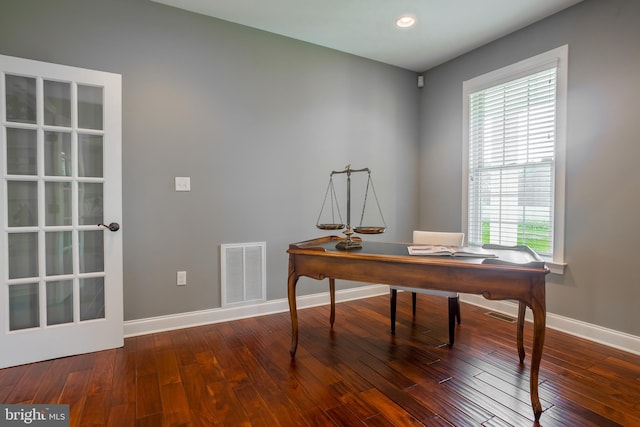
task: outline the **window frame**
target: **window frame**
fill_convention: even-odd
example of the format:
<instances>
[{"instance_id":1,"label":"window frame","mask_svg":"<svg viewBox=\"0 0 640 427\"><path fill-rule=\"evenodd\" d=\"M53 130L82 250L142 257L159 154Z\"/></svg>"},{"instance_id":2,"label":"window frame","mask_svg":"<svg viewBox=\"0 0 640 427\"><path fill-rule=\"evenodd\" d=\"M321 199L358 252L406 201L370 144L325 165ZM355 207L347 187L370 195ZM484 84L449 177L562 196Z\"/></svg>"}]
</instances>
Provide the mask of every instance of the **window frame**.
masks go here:
<instances>
[{"instance_id":1,"label":"window frame","mask_svg":"<svg viewBox=\"0 0 640 427\"><path fill-rule=\"evenodd\" d=\"M559 47L521 61L467 80L463 82L463 110L462 185L462 229L468 237L469 189L470 105L469 97L472 93L527 76L554 65L557 65L556 88L556 117L555 121L556 133L555 150L554 193L554 207L553 256L544 258L552 273L563 274L566 265L564 257L565 223L565 195L567 96L568 54L568 44Z\"/></svg>"}]
</instances>

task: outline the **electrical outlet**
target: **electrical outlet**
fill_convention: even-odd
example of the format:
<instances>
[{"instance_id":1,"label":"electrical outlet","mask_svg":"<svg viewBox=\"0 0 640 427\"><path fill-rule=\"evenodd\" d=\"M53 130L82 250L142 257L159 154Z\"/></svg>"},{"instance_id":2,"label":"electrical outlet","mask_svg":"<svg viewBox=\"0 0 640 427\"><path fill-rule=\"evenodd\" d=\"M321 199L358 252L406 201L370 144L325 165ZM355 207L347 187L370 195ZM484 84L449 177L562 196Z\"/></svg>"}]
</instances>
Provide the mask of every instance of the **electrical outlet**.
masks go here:
<instances>
[{"instance_id":1,"label":"electrical outlet","mask_svg":"<svg viewBox=\"0 0 640 427\"><path fill-rule=\"evenodd\" d=\"M185 271L178 271L177 274L177 285L180 286L185 286L187 283L187 272Z\"/></svg>"}]
</instances>

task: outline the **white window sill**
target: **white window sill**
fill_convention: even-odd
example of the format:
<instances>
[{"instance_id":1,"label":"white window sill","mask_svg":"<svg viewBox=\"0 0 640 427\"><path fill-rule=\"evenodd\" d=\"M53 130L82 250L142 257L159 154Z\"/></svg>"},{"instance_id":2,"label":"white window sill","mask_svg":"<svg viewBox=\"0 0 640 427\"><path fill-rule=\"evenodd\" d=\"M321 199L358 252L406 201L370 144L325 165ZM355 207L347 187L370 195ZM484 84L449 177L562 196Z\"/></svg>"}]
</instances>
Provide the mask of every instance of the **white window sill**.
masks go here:
<instances>
[{"instance_id":1,"label":"white window sill","mask_svg":"<svg viewBox=\"0 0 640 427\"><path fill-rule=\"evenodd\" d=\"M545 264L549 269L552 274L564 275L564 270L567 265L567 263L561 262L555 262L551 260L547 259L543 257L543 258L545 260Z\"/></svg>"}]
</instances>

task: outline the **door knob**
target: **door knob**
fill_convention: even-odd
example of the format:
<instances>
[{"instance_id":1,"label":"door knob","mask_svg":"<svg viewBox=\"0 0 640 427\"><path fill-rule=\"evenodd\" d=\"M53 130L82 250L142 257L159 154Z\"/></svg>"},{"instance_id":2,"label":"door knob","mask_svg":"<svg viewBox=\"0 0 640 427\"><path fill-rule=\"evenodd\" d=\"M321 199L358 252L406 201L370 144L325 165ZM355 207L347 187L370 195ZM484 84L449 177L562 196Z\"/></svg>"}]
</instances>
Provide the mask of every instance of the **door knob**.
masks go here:
<instances>
[{"instance_id":1,"label":"door knob","mask_svg":"<svg viewBox=\"0 0 640 427\"><path fill-rule=\"evenodd\" d=\"M101 223L97 225L100 226L101 226L106 228L113 232L118 231L120 227L118 223L117 222L113 222L108 225L103 224Z\"/></svg>"}]
</instances>

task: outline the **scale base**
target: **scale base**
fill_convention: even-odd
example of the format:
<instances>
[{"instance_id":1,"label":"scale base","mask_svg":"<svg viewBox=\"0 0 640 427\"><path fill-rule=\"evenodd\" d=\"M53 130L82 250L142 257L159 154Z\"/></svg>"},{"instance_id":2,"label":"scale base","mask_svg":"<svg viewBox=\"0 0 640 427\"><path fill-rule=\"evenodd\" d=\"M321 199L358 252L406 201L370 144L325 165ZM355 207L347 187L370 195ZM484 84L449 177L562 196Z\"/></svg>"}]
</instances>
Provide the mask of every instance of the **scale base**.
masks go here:
<instances>
[{"instance_id":1,"label":"scale base","mask_svg":"<svg viewBox=\"0 0 640 427\"><path fill-rule=\"evenodd\" d=\"M349 250L362 249L362 245L360 241L356 241L349 239L338 242L336 245L336 248L342 250Z\"/></svg>"}]
</instances>

